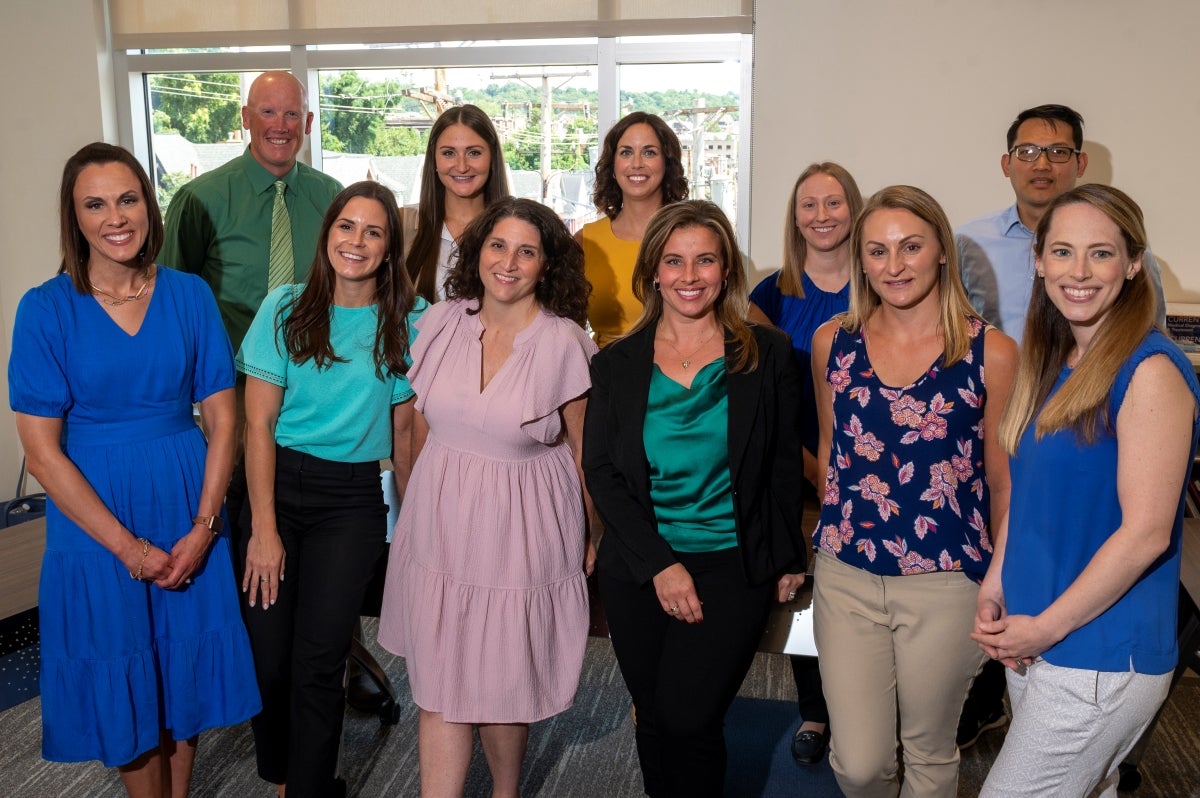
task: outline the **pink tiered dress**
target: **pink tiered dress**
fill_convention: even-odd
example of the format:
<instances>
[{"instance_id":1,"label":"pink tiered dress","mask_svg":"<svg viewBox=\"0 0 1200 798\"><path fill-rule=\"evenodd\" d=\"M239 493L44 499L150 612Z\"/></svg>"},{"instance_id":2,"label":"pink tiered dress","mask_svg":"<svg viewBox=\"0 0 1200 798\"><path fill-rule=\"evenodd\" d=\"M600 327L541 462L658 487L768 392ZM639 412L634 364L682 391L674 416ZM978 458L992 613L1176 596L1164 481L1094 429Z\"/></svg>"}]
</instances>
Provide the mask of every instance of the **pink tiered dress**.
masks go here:
<instances>
[{"instance_id":1,"label":"pink tiered dress","mask_svg":"<svg viewBox=\"0 0 1200 798\"><path fill-rule=\"evenodd\" d=\"M555 715L571 706L581 671L589 619L584 570L585 523L582 487L564 431L560 408L590 389L589 363L596 347L576 323L543 312L516 337L511 355L481 392L482 322L466 312L474 301L447 301L435 305L419 319L409 379L431 431L413 469L392 541L379 633L380 645L405 658L414 703L454 723L529 723Z\"/></svg>"}]
</instances>

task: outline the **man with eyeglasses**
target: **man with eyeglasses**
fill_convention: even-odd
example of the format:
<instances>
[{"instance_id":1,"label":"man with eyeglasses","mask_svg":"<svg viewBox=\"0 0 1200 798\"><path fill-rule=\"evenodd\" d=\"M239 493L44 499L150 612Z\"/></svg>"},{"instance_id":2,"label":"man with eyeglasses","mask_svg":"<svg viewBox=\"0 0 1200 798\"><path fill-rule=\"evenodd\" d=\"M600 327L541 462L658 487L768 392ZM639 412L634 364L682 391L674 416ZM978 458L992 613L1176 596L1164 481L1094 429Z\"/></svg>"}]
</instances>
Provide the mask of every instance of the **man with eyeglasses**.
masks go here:
<instances>
[{"instance_id":1,"label":"man with eyeglasses","mask_svg":"<svg viewBox=\"0 0 1200 798\"><path fill-rule=\"evenodd\" d=\"M1083 150L1083 119L1079 113L1065 105L1047 104L1021 111L1007 131L1007 150L999 162L1004 174L1011 182L1016 200L1013 206L971 221L958 228L956 235L963 282L971 304L984 318L1020 343L1034 276L1033 232L1046 209L1056 197L1072 189L1088 167L1088 155ZM1165 310L1159 266L1148 249L1142 261L1157 294L1159 323L1165 322Z\"/></svg>"}]
</instances>

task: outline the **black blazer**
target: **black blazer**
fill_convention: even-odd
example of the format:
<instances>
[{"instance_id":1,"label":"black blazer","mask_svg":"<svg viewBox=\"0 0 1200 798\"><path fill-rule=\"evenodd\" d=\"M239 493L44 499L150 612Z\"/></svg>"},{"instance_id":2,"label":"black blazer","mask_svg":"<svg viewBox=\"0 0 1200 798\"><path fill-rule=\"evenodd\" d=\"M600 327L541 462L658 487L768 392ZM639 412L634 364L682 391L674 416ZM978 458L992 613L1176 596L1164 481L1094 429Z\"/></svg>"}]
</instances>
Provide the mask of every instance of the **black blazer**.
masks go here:
<instances>
[{"instance_id":1,"label":"black blazer","mask_svg":"<svg viewBox=\"0 0 1200 798\"><path fill-rule=\"evenodd\" d=\"M750 325L759 349L759 363L753 372L728 374L728 429L729 459L737 537L747 583L760 584L783 573L803 573L808 559L801 526L803 472L800 415L800 376L788 336L772 327ZM658 530L650 492L649 467L642 437L652 370L655 327L650 326L601 350L591 362L592 388L587 407L582 458L587 487L605 528L598 554L598 567L613 577L644 584L678 559Z\"/></svg>"}]
</instances>

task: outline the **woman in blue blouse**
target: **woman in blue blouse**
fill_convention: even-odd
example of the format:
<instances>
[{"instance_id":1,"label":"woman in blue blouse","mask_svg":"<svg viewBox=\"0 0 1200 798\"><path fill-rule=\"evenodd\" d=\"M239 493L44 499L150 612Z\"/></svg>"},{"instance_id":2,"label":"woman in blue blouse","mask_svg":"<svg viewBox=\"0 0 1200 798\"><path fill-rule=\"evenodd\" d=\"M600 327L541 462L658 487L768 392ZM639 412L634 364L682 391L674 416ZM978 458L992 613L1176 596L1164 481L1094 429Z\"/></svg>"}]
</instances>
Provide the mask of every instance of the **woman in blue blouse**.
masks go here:
<instances>
[{"instance_id":1,"label":"woman in blue blouse","mask_svg":"<svg viewBox=\"0 0 1200 798\"><path fill-rule=\"evenodd\" d=\"M1154 326L1156 302L1141 259L1147 243L1140 208L1124 193L1108 186L1084 185L1062 195L1047 209L1037 229L1034 247L1036 272L1014 392L999 429L1000 443L1011 455L1012 493L1008 523L1000 526L994 558L979 594L975 638L987 654L1006 663L1014 721L981 793L986 796L1116 796L1118 767L1165 700L1177 658L1176 616L1185 487L1197 441L1200 389L1189 359Z\"/></svg>"},{"instance_id":2,"label":"woman in blue blouse","mask_svg":"<svg viewBox=\"0 0 1200 798\"><path fill-rule=\"evenodd\" d=\"M708 201L682 201L663 208L650 220L634 271L634 290L644 309L632 332L603 349L592 361L592 390L585 421L583 463L588 488L606 529L598 553L599 582L617 659L637 712L636 737L645 790L650 796L721 796L725 782L724 717L751 663L772 599L785 600L803 583L806 554L800 525L801 497L799 374L786 337L771 327L746 324L746 282L732 228L719 208Z\"/></svg>"},{"instance_id":3,"label":"woman in blue blouse","mask_svg":"<svg viewBox=\"0 0 1200 798\"><path fill-rule=\"evenodd\" d=\"M811 340L816 328L849 307L849 285L851 261L849 240L853 222L863 205L862 197L854 178L840 164L827 162L810 164L795 181L787 208L783 264L780 270L764 279L750 294L749 320L772 324L789 334L801 370L804 476L814 486L818 479L816 457L818 430L811 367ZM799 713L802 721L792 740L792 755L801 765L817 764L823 756L828 740L828 711L822 692L818 663L814 658L791 656L790 661L797 690Z\"/></svg>"},{"instance_id":4,"label":"woman in blue blouse","mask_svg":"<svg viewBox=\"0 0 1200 798\"><path fill-rule=\"evenodd\" d=\"M954 739L962 703L984 657L970 642L978 586L990 559L989 518L1001 516L1008 498L1007 459L996 443L996 430L1017 358L1013 340L986 325L970 308L961 285L952 230L938 202L918 188L894 185L873 195L856 221L851 238L852 265L850 310L819 328L814 336L812 364L820 423L819 461L826 463L814 574L814 628L832 733L830 763L847 798L894 796L956 797L959 753ZM896 750L904 757L902 779Z\"/></svg>"},{"instance_id":5,"label":"woman in blue blouse","mask_svg":"<svg viewBox=\"0 0 1200 798\"><path fill-rule=\"evenodd\" d=\"M387 508L381 491L379 460L391 455L398 473L409 467L406 403L414 396L406 378L411 321L426 305L417 298L401 263L402 237L395 198L387 188L370 181L353 184L335 198L322 222L315 261L307 285L283 286L266 297L238 353L237 367L247 375L246 475L249 499L240 522L244 535L239 574L248 605L245 611L264 708L253 721L259 775L292 798L344 796L345 782L335 778L344 707L342 681L352 633L367 584L385 545Z\"/></svg>"}]
</instances>

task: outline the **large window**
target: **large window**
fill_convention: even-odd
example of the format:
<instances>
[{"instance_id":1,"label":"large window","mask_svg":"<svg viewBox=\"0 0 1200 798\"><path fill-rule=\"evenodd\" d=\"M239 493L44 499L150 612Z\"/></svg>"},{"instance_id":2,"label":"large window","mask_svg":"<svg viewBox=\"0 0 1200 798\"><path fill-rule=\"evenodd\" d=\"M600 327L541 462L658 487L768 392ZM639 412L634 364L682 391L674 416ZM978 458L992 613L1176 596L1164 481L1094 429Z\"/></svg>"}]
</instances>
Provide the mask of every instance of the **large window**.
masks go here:
<instances>
[{"instance_id":1,"label":"large window","mask_svg":"<svg viewBox=\"0 0 1200 798\"><path fill-rule=\"evenodd\" d=\"M348 45L189 52L148 51L123 53L116 60L121 85L128 85L128 127L122 134L154 174L164 205L181 184L239 154L245 145L239 114L249 83L263 69L290 69L305 81L317 118L305 159L345 183L372 178L391 187L401 205L418 202L421 166L430 125L443 108L465 102L480 106L492 117L500 134L513 192L551 205L573 228L596 215L591 203L594 166L603 134L621 115L638 109L660 114L680 136L693 197L711 198L725 209L746 237L748 188L738 177L748 174L750 41L747 34L490 42L440 42L411 45Z\"/></svg>"}]
</instances>

